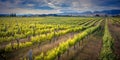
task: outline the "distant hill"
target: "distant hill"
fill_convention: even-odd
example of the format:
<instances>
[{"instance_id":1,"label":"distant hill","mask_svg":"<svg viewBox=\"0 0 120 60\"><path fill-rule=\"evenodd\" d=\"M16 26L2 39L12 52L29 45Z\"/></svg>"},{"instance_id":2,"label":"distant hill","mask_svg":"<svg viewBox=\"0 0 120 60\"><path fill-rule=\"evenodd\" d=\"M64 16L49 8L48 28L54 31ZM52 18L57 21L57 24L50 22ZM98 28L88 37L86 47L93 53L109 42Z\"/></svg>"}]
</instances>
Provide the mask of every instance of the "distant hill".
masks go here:
<instances>
[{"instance_id":1,"label":"distant hill","mask_svg":"<svg viewBox=\"0 0 120 60\"><path fill-rule=\"evenodd\" d=\"M120 10L105 10L101 11L95 11L94 14L102 14L100 13L104 14L108 14L115 15L120 14Z\"/></svg>"},{"instance_id":2,"label":"distant hill","mask_svg":"<svg viewBox=\"0 0 120 60\"><path fill-rule=\"evenodd\" d=\"M24 16L28 17L35 16L91 16L100 15L101 16L110 15L114 16L119 15L120 17L120 10L110 10L96 11L92 11L94 12L88 11L83 12L77 11L69 11L65 10L67 11L61 11L64 13L52 14L0 14L0 16L14 16L12 17L17 16Z\"/></svg>"},{"instance_id":3,"label":"distant hill","mask_svg":"<svg viewBox=\"0 0 120 60\"><path fill-rule=\"evenodd\" d=\"M97 14L104 15L102 14L106 15L104 14L111 15L120 15L120 10L105 10L101 11L97 11L91 12L92 11L79 12L74 12L76 11L72 12L68 12L60 13L62 15L93 15Z\"/></svg>"}]
</instances>

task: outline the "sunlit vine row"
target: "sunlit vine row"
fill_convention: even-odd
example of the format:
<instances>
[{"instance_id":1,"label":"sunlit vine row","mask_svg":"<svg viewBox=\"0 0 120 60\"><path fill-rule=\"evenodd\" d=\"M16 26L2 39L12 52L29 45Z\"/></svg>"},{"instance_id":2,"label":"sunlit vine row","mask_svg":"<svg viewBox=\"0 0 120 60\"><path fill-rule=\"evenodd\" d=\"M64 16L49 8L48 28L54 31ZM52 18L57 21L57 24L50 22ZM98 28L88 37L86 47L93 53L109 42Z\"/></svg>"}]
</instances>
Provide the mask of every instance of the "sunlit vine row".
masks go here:
<instances>
[{"instance_id":1,"label":"sunlit vine row","mask_svg":"<svg viewBox=\"0 0 120 60\"><path fill-rule=\"evenodd\" d=\"M68 49L72 46L73 46L78 42L82 40L84 38L98 29L100 25L100 22L103 20L101 20L97 26L93 27L91 27L87 29L81 33L80 33L73 38L74 39L69 39L65 42L60 43L58 47L54 48L49 51L44 55L44 53L42 53L38 56L35 57L35 60L55 60L56 57L61 55L62 54Z\"/></svg>"},{"instance_id":2,"label":"sunlit vine row","mask_svg":"<svg viewBox=\"0 0 120 60\"><path fill-rule=\"evenodd\" d=\"M100 54L100 60L115 60L115 55L113 53L113 48L114 40L111 35L109 31L108 24L108 18L105 23L104 33L103 40L103 44Z\"/></svg>"}]
</instances>

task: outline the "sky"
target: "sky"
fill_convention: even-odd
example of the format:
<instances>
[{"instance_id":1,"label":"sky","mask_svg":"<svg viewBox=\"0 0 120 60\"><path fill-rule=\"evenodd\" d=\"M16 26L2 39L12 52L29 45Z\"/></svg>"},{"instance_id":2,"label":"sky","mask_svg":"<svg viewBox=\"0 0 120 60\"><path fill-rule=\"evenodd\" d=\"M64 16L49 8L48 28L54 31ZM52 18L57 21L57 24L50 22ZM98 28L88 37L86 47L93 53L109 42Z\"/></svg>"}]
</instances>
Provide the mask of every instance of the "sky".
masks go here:
<instances>
[{"instance_id":1,"label":"sky","mask_svg":"<svg viewBox=\"0 0 120 60\"><path fill-rule=\"evenodd\" d=\"M57 13L70 12L75 12L73 11L78 12L92 11L96 11L109 10L120 9L120 0L0 0L0 13L5 14L11 13L22 14L53 14Z\"/></svg>"}]
</instances>

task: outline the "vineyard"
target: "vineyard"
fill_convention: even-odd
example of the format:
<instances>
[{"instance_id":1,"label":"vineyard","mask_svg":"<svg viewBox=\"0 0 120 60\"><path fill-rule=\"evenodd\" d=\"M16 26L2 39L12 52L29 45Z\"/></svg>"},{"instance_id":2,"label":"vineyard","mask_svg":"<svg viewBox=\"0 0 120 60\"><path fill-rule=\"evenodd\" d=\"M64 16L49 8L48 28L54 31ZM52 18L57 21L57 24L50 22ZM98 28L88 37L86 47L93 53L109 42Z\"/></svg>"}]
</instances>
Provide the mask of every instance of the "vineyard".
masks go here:
<instances>
[{"instance_id":1,"label":"vineyard","mask_svg":"<svg viewBox=\"0 0 120 60\"><path fill-rule=\"evenodd\" d=\"M120 60L120 18L114 17L106 17L108 18L102 17L0 17L0 60Z\"/></svg>"}]
</instances>

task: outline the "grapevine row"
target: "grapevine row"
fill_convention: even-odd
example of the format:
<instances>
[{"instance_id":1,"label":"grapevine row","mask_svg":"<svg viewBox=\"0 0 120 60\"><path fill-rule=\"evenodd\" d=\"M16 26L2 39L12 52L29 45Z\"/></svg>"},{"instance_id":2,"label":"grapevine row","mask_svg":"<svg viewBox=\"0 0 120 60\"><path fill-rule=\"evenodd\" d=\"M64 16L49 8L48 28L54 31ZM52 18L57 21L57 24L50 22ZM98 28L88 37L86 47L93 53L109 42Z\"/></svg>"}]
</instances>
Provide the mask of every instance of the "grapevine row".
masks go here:
<instances>
[{"instance_id":1,"label":"grapevine row","mask_svg":"<svg viewBox=\"0 0 120 60\"><path fill-rule=\"evenodd\" d=\"M46 55L43 54L45 53L42 53L38 56L35 57L35 60L54 60L56 57L61 55L62 54L72 46L73 46L78 42L82 40L84 38L98 29L100 25L100 24L100 22L97 26L93 27L87 29L81 33L75 36L73 39L69 39L65 42L62 42L61 45L60 43L58 47L52 49L46 53ZM99 21L101 22L103 20Z\"/></svg>"},{"instance_id":2,"label":"grapevine row","mask_svg":"<svg viewBox=\"0 0 120 60\"><path fill-rule=\"evenodd\" d=\"M52 38L61 36L61 35L67 34L67 33L70 33L70 32L76 32L85 29L85 27L82 27L83 26L75 27L75 28L71 28L71 29L63 30L63 31L59 31L59 32L52 32L46 35L46 34L43 34L43 35L37 35L37 36L33 36L33 37L31 37L31 41L29 43L29 46L27 42L24 43L19 43L19 45L16 43L15 44L12 44L11 43L6 46L5 48L5 51L11 51L15 49L26 47L36 44L36 43L40 43L45 41L49 41L52 40ZM90 27L90 25L92 26L95 22L92 23L88 26L86 28ZM46 38L46 37L48 37ZM24 46L22 47L22 46ZM20 46L20 47L19 47Z\"/></svg>"},{"instance_id":3,"label":"grapevine row","mask_svg":"<svg viewBox=\"0 0 120 60\"><path fill-rule=\"evenodd\" d=\"M105 26L104 30L105 29L104 31L103 42L103 44L102 49L100 53L100 60L115 60L115 55L113 53L113 48L114 40L111 35L109 31L109 29L107 25L108 25L108 21L106 19Z\"/></svg>"}]
</instances>

